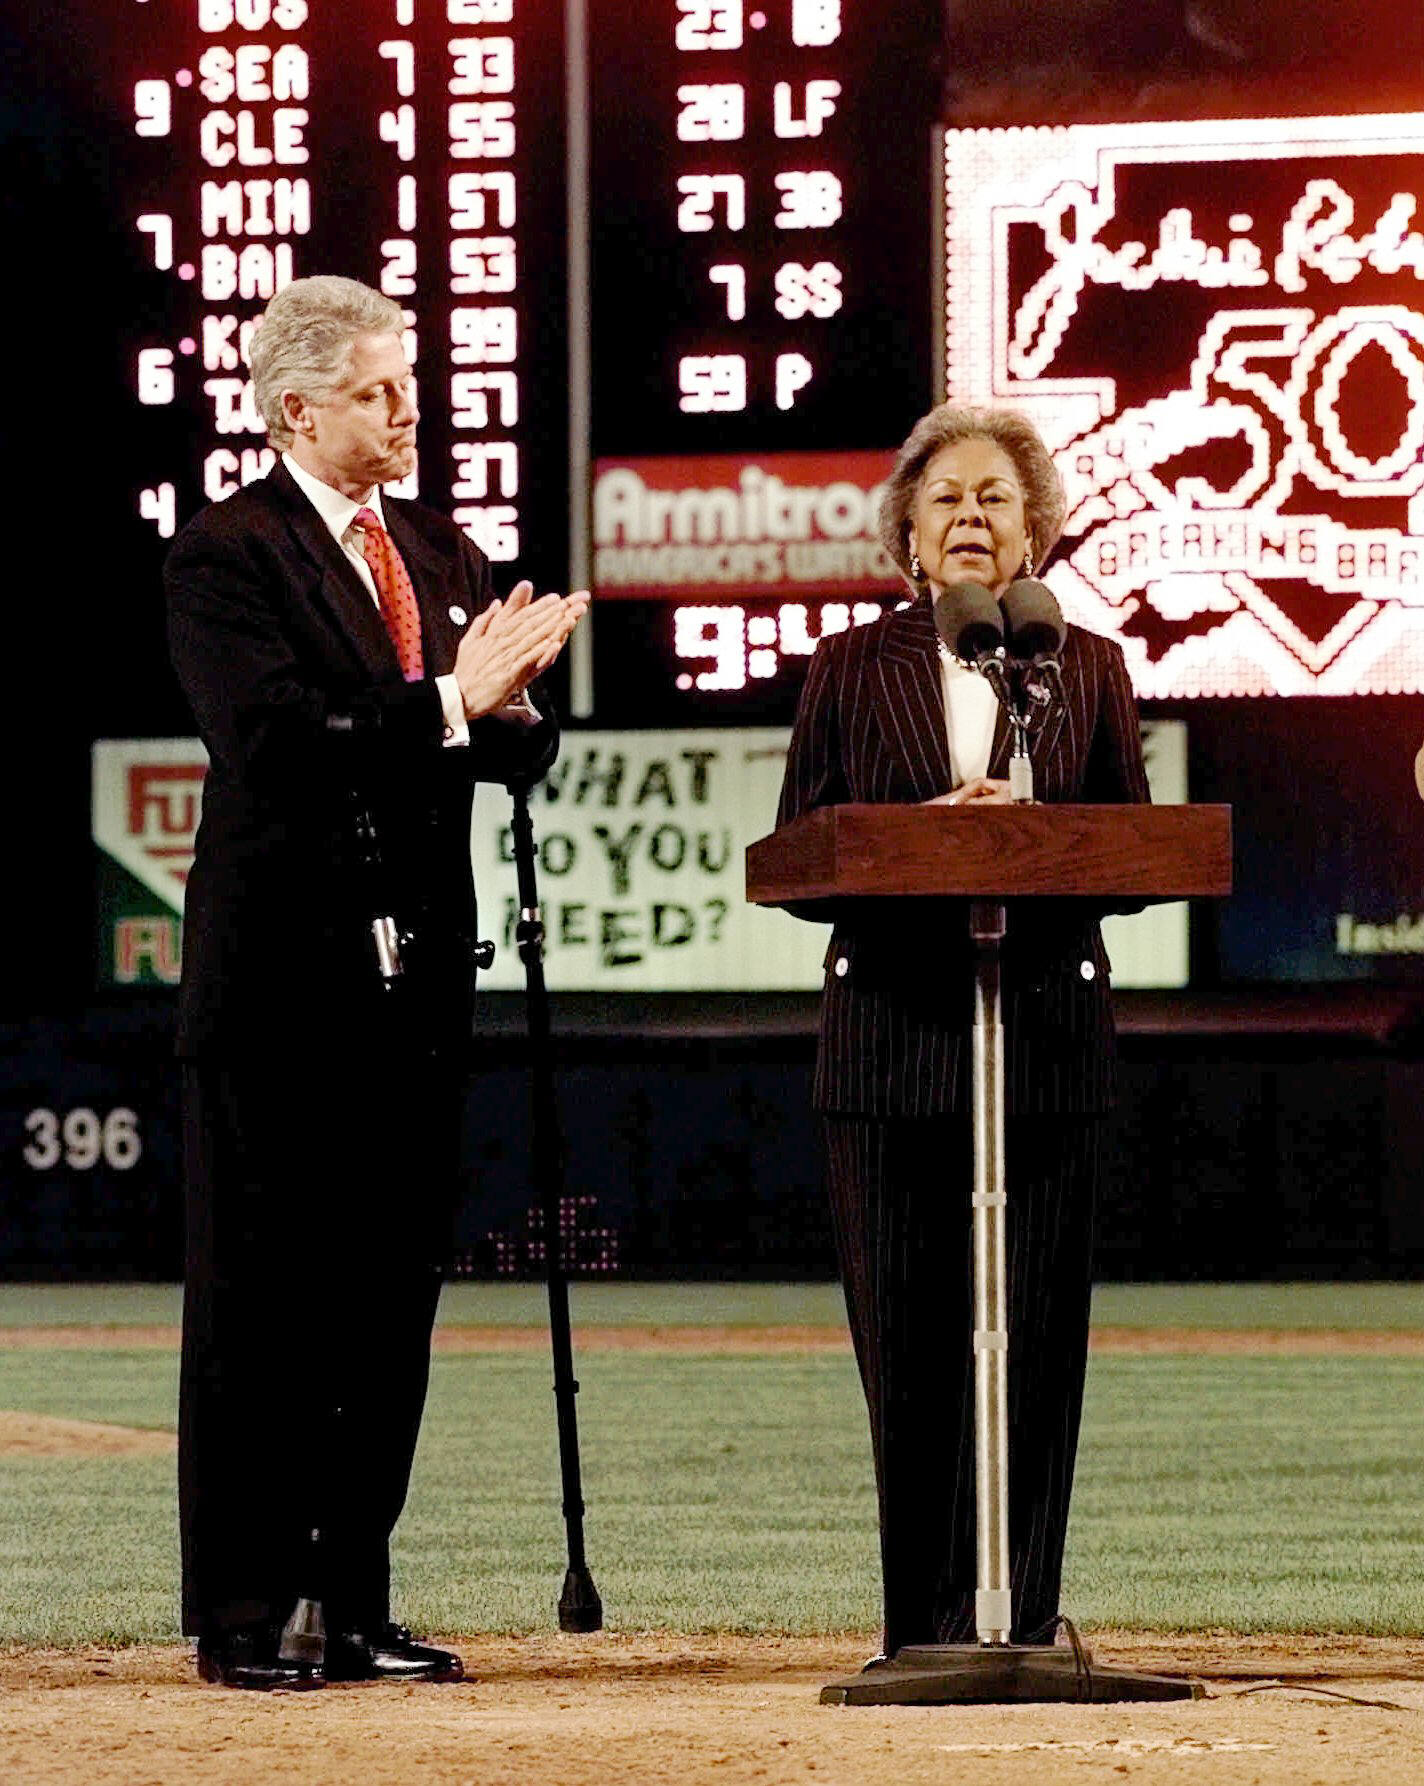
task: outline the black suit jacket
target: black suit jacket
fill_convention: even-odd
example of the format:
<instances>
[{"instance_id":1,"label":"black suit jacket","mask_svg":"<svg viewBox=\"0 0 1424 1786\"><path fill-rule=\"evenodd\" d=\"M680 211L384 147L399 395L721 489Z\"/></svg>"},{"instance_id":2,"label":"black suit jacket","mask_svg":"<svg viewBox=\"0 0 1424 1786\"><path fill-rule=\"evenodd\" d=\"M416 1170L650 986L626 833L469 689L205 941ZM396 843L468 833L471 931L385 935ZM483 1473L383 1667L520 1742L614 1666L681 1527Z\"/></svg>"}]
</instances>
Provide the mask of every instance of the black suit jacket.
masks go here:
<instances>
[{"instance_id":1,"label":"black suit jacket","mask_svg":"<svg viewBox=\"0 0 1424 1786\"><path fill-rule=\"evenodd\" d=\"M400 1004L418 1009L421 1031L435 1047L469 1042L475 912L469 849L471 798L476 778L502 779L551 749L552 720L527 729L489 718L472 725L470 748L445 748L443 710L432 677L451 671L463 627L494 597L487 559L450 521L416 504L383 498L388 528L407 566L420 606L425 680L407 684L371 595L317 513L280 462L268 476L201 512L178 536L165 566L171 655L211 759L186 907L179 1041L180 1053L337 1045L365 1022L385 1021L369 918L387 910L410 935ZM378 859L358 843L358 812L370 815Z\"/></svg>"},{"instance_id":2,"label":"black suit jacket","mask_svg":"<svg viewBox=\"0 0 1424 1786\"><path fill-rule=\"evenodd\" d=\"M850 901L838 916L827 958L814 1096L818 1109L845 1114L921 1116L970 1109L973 962L963 901ZM904 609L821 642L812 659L793 731L778 819L781 825L818 806L855 802L924 802L953 786L933 616L927 597ZM1010 1111L1095 1111L1109 1106L1113 1095L1113 1031L1109 970L1094 912L1071 901L1011 903L1002 960L1007 1100ZM1067 700L1055 705L1031 744L1036 798L1042 802L1142 801L1149 798L1135 706L1122 652L1115 643L1072 626L1061 657ZM1001 711L988 772L1005 777L1012 738Z\"/></svg>"}]
</instances>

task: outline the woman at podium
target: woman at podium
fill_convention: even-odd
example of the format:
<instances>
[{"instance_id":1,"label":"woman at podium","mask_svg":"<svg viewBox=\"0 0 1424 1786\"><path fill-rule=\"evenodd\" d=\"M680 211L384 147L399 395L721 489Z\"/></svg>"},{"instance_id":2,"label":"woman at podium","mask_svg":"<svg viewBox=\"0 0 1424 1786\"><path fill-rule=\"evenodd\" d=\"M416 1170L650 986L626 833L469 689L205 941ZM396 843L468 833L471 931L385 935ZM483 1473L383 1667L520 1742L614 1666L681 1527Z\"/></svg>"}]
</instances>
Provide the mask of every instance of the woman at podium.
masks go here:
<instances>
[{"instance_id":1,"label":"woman at podium","mask_svg":"<svg viewBox=\"0 0 1424 1786\"><path fill-rule=\"evenodd\" d=\"M825 1122L831 1206L848 1316L870 1418L879 1499L886 1653L910 1644L974 1641L976 1566L971 1270L973 952L960 903L848 900L828 949L813 1099ZM1047 450L1031 424L1013 412L942 405L922 418L903 445L880 506L880 532L914 599L873 623L824 639L812 658L794 727L777 823L786 824L818 806L872 802L1006 803L1010 731L990 683L939 643L933 599L954 584L979 584L996 596L1043 564L1062 531L1065 498ZM1087 1354L1094 1204L1114 1083L1114 1038L1108 962L1096 921L1075 906L1011 906L1002 957L1009 1243L1009 1524L1015 1643L1053 1641ZM1060 653L1062 688L1031 737L1034 793L1040 802L1129 802L1149 799L1131 683L1118 644L1071 625Z\"/></svg>"}]
</instances>

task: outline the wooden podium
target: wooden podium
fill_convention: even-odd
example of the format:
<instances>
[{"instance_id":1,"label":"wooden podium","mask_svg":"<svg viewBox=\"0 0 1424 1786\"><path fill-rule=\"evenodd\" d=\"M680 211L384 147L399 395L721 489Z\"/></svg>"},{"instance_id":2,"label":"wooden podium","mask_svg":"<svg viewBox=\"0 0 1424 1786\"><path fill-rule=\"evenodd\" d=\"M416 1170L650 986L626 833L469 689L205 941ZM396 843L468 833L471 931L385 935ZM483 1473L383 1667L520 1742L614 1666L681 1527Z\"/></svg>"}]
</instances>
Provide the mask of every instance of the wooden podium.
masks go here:
<instances>
[{"instance_id":1,"label":"wooden podium","mask_svg":"<svg viewBox=\"0 0 1424 1786\"><path fill-rule=\"evenodd\" d=\"M1007 926L1006 902L1044 898L1148 903L1227 894L1231 884L1230 809L1224 806L1026 805L996 806L849 805L816 810L748 847L746 863L747 897L754 904L794 906L802 916L831 918L855 898L942 897L966 900L976 966L973 1072L974 1179L972 1192L977 1550L976 1644L905 1647L887 1661L826 1685L823 1702L851 1704L1167 1699L1201 1696L1198 1682L1098 1666L1076 1641L1070 1650L1013 1644L1008 1524L1006 1185L1004 1167L1004 1059L999 950Z\"/></svg>"}]
</instances>

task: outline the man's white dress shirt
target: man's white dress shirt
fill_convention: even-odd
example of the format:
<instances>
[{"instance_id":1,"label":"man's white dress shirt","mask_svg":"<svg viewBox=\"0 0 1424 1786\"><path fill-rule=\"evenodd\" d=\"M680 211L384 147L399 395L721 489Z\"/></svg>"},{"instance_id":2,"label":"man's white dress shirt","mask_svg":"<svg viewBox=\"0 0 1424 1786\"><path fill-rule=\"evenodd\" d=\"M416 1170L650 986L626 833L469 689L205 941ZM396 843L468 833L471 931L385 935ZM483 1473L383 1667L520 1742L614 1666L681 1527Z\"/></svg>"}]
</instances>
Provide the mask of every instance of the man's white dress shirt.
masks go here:
<instances>
[{"instance_id":1,"label":"man's white dress shirt","mask_svg":"<svg viewBox=\"0 0 1424 1786\"><path fill-rule=\"evenodd\" d=\"M363 502L354 501L308 473L287 453L283 453L282 461L298 486L314 507L345 555L357 571L379 610L380 600L374 578L359 541L359 530L353 526L355 515L363 508L372 511L382 528L386 528L379 487L374 487ZM466 746L469 742L468 724L457 680L451 672L433 678L440 698L445 720L444 742L448 746Z\"/></svg>"}]
</instances>

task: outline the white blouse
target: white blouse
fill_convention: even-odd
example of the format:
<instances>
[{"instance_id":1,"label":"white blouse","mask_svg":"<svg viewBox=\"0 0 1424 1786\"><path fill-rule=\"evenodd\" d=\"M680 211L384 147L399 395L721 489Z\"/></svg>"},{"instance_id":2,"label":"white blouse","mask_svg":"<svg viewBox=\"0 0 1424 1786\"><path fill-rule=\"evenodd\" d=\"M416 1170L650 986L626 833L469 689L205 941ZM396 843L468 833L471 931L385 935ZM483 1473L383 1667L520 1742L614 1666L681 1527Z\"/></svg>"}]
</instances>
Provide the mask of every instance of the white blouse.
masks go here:
<instances>
[{"instance_id":1,"label":"white blouse","mask_svg":"<svg viewBox=\"0 0 1424 1786\"><path fill-rule=\"evenodd\" d=\"M992 751L999 702L988 679L945 652L940 652L940 664L949 752L954 785L959 786L973 779L986 777Z\"/></svg>"}]
</instances>

